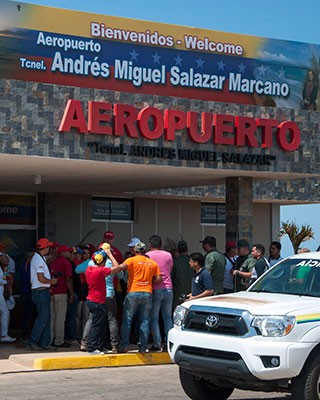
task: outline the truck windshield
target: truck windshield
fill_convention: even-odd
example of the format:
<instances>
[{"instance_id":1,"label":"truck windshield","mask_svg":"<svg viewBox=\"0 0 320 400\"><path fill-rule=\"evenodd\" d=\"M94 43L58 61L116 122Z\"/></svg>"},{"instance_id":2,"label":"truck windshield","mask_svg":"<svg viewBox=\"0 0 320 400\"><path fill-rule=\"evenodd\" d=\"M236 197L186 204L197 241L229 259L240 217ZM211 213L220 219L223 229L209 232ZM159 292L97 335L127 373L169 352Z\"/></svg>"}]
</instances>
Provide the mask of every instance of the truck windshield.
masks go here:
<instances>
[{"instance_id":1,"label":"truck windshield","mask_svg":"<svg viewBox=\"0 0 320 400\"><path fill-rule=\"evenodd\" d=\"M300 259L288 259L284 260L272 268L250 287L248 290L256 292L265 292L287 294L303 295L316 297L320 297L320 259Z\"/></svg>"}]
</instances>

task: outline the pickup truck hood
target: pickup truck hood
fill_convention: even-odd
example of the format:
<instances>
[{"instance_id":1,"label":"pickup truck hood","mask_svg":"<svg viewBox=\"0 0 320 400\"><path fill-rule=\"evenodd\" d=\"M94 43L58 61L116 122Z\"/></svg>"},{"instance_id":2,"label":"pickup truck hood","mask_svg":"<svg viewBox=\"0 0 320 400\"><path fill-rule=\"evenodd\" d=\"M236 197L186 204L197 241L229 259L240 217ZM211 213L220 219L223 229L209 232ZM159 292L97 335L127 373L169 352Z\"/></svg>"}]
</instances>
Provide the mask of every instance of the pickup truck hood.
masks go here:
<instances>
[{"instance_id":1,"label":"pickup truck hood","mask_svg":"<svg viewBox=\"0 0 320 400\"><path fill-rule=\"evenodd\" d=\"M183 305L189 308L193 306L211 307L228 308L246 310L254 315L284 315L289 314L291 315L312 312L319 312L320 304L320 298L301 296L270 293L246 292L239 292L225 295L219 295L205 298L184 303Z\"/></svg>"}]
</instances>

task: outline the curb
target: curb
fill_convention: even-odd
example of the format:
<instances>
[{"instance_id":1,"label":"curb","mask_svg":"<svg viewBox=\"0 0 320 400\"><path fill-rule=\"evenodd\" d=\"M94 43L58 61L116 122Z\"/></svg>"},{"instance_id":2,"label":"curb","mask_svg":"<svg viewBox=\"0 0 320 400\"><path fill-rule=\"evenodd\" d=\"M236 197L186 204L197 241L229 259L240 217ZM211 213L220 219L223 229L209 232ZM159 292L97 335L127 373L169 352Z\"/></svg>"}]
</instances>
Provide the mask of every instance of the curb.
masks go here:
<instances>
[{"instance_id":1,"label":"curb","mask_svg":"<svg viewBox=\"0 0 320 400\"><path fill-rule=\"evenodd\" d=\"M140 365L173 364L168 353L149 353L145 354L135 353L125 353L127 354L97 355L71 356L61 357L57 357L35 358L33 362L33 368L36 370L52 370L75 369L81 369L103 367L119 367Z\"/></svg>"}]
</instances>

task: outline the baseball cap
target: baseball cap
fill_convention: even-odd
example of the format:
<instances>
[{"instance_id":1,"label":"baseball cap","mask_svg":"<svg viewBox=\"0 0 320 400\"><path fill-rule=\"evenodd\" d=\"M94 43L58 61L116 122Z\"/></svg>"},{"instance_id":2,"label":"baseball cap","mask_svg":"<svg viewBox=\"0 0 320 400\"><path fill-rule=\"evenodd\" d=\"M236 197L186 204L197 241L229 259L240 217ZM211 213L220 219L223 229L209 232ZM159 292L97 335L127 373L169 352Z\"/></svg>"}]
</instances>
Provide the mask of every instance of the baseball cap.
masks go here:
<instances>
[{"instance_id":1,"label":"baseball cap","mask_svg":"<svg viewBox=\"0 0 320 400\"><path fill-rule=\"evenodd\" d=\"M81 248L77 247L73 247L72 250L73 254L83 254L84 252Z\"/></svg>"},{"instance_id":2,"label":"baseball cap","mask_svg":"<svg viewBox=\"0 0 320 400\"><path fill-rule=\"evenodd\" d=\"M61 245L58 249L57 252L58 254L62 254L64 252L72 252L72 249L69 247L65 245Z\"/></svg>"},{"instance_id":3,"label":"baseball cap","mask_svg":"<svg viewBox=\"0 0 320 400\"><path fill-rule=\"evenodd\" d=\"M42 238L38 240L36 245L37 249L41 250L42 249L49 247L51 247L53 243L51 242L46 238Z\"/></svg>"},{"instance_id":4,"label":"baseball cap","mask_svg":"<svg viewBox=\"0 0 320 400\"><path fill-rule=\"evenodd\" d=\"M103 249L99 250L93 254L92 259L95 264L98 265L102 264L106 259L106 255Z\"/></svg>"},{"instance_id":5,"label":"baseball cap","mask_svg":"<svg viewBox=\"0 0 320 400\"><path fill-rule=\"evenodd\" d=\"M239 241L238 239L237 246L238 248L247 247L249 248L249 243L248 241L244 239L240 239Z\"/></svg>"},{"instance_id":6,"label":"baseball cap","mask_svg":"<svg viewBox=\"0 0 320 400\"><path fill-rule=\"evenodd\" d=\"M111 248L109 243L105 243L103 242L98 246L99 250L101 249L105 251L110 249Z\"/></svg>"},{"instance_id":7,"label":"baseball cap","mask_svg":"<svg viewBox=\"0 0 320 400\"><path fill-rule=\"evenodd\" d=\"M231 248L237 248L237 245L235 241L228 241L226 244L226 249Z\"/></svg>"},{"instance_id":8,"label":"baseball cap","mask_svg":"<svg viewBox=\"0 0 320 400\"><path fill-rule=\"evenodd\" d=\"M142 243L144 242L140 242L136 244L135 247L135 251L139 253L141 253L145 252L146 248L146 244Z\"/></svg>"},{"instance_id":9,"label":"baseball cap","mask_svg":"<svg viewBox=\"0 0 320 400\"><path fill-rule=\"evenodd\" d=\"M106 231L104 234L104 240L113 240L115 236L114 233L115 232L110 231Z\"/></svg>"},{"instance_id":10,"label":"baseball cap","mask_svg":"<svg viewBox=\"0 0 320 400\"><path fill-rule=\"evenodd\" d=\"M141 243L141 240L139 238L135 237L133 237L127 245L128 247L132 247L139 243Z\"/></svg>"}]
</instances>

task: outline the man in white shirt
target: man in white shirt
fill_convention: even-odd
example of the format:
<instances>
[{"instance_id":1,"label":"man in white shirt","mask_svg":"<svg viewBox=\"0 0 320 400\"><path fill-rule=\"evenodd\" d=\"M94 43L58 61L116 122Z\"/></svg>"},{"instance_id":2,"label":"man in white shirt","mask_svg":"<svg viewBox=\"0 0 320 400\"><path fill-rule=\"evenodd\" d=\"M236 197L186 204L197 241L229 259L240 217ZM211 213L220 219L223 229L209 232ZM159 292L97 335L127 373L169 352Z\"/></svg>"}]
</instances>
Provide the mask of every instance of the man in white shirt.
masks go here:
<instances>
[{"instance_id":1,"label":"man in white shirt","mask_svg":"<svg viewBox=\"0 0 320 400\"><path fill-rule=\"evenodd\" d=\"M283 259L280 254L281 248L281 243L277 241L272 241L269 248L270 257L269 255L268 261L271 267Z\"/></svg>"},{"instance_id":2,"label":"man in white shirt","mask_svg":"<svg viewBox=\"0 0 320 400\"><path fill-rule=\"evenodd\" d=\"M42 238L37 241L36 251L31 260L30 269L32 293L32 300L36 307L38 314L33 326L30 338L27 344L27 348L34 351L45 350L53 350L50 344L51 337L50 326L51 313L50 310L50 285L54 285L57 283L57 279L51 277L45 257L49 252L52 243L46 238Z\"/></svg>"}]
</instances>

